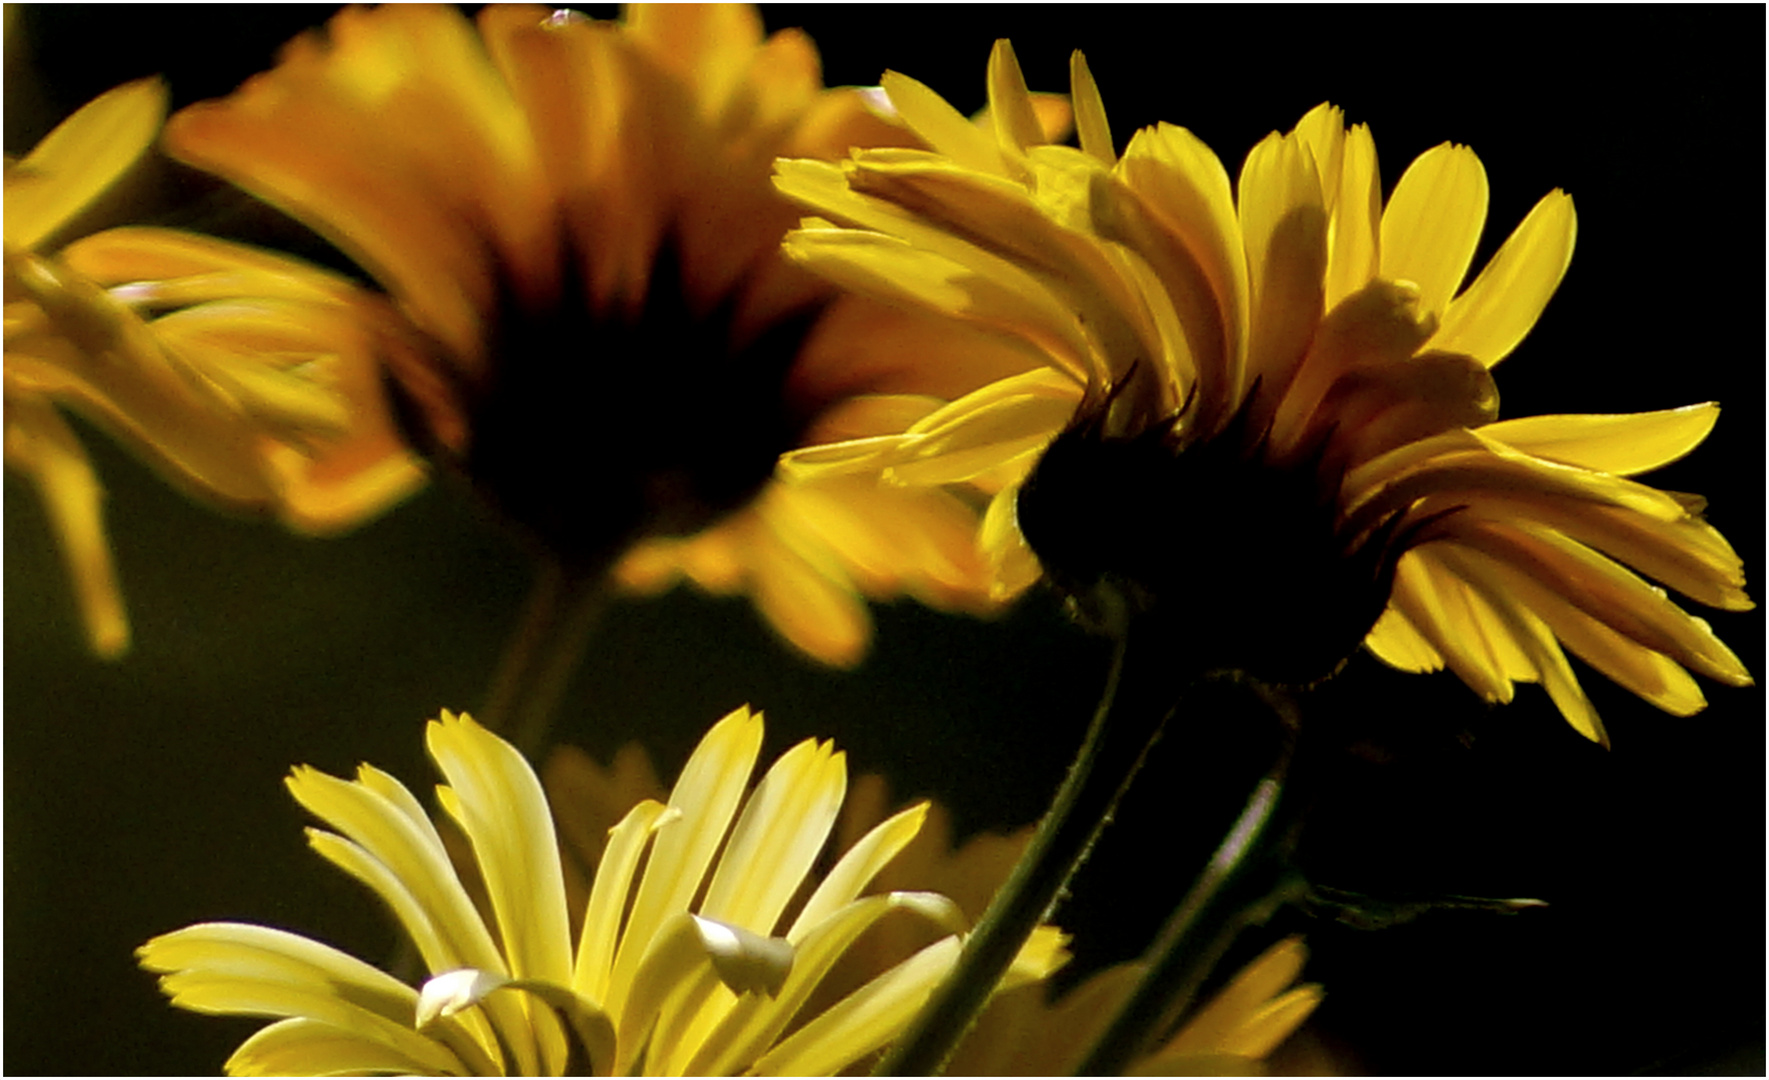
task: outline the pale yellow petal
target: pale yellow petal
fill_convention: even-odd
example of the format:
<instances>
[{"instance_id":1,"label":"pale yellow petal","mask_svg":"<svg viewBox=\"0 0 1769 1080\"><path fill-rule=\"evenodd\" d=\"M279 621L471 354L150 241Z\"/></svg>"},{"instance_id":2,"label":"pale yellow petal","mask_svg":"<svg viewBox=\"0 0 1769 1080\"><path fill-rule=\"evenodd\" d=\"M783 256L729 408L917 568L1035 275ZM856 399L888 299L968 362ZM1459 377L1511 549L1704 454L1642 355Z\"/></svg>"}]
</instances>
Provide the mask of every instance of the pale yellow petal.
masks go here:
<instances>
[{"instance_id":1,"label":"pale yellow petal","mask_svg":"<svg viewBox=\"0 0 1769 1080\"><path fill-rule=\"evenodd\" d=\"M807 874L826 841L846 791L846 758L829 743L806 739L778 759L748 798L719 862L698 913L702 916L729 922L759 934L771 935L783 909Z\"/></svg>"},{"instance_id":2,"label":"pale yellow petal","mask_svg":"<svg viewBox=\"0 0 1769 1080\"><path fill-rule=\"evenodd\" d=\"M605 1004L611 1015L622 1015L626 997L642 960L666 921L686 911L690 900L699 892L715 851L722 843L746 787L759 750L763 732L762 718L743 706L727 715L706 734L684 767L671 794L669 805L681 811L681 817L662 829L656 837L616 959Z\"/></svg>"},{"instance_id":3,"label":"pale yellow petal","mask_svg":"<svg viewBox=\"0 0 1769 1080\"><path fill-rule=\"evenodd\" d=\"M791 1023L826 974L866 930L891 912L906 911L949 929L957 929L963 918L951 902L938 894L898 892L851 901L821 917L799 941L793 967L779 993L771 998L753 994L739 1001L713 1036L688 1064L686 1075L726 1075L739 1070L767 1049Z\"/></svg>"},{"instance_id":4,"label":"pale yellow petal","mask_svg":"<svg viewBox=\"0 0 1769 1080\"><path fill-rule=\"evenodd\" d=\"M856 898L877 873L915 838L927 816L929 804L922 802L901 811L876 825L846 851L830 873L821 881L788 931L787 938L796 943L802 942L810 931Z\"/></svg>"},{"instance_id":5,"label":"pale yellow petal","mask_svg":"<svg viewBox=\"0 0 1769 1080\"><path fill-rule=\"evenodd\" d=\"M611 832L597 868L585 914L571 985L576 993L596 1003L605 1000L609 975L616 956L620 927L630 898L633 879L641 858L658 827L680 815L661 803L648 799L636 804Z\"/></svg>"},{"instance_id":6,"label":"pale yellow petal","mask_svg":"<svg viewBox=\"0 0 1769 1080\"><path fill-rule=\"evenodd\" d=\"M751 1068L752 1074L764 1076L833 1075L837 1070L883 1046L898 1035L954 963L960 948L960 940L954 935L931 945L872 981L804 1025L772 1049Z\"/></svg>"},{"instance_id":7,"label":"pale yellow petal","mask_svg":"<svg viewBox=\"0 0 1769 1080\"><path fill-rule=\"evenodd\" d=\"M255 1032L238 1047L223 1066L229 1076L416 1075L429 1067L427 1062L410 1056L386 1043L318 1021L297 1017L277 1021Z\"/></svg>"}]
</instances>

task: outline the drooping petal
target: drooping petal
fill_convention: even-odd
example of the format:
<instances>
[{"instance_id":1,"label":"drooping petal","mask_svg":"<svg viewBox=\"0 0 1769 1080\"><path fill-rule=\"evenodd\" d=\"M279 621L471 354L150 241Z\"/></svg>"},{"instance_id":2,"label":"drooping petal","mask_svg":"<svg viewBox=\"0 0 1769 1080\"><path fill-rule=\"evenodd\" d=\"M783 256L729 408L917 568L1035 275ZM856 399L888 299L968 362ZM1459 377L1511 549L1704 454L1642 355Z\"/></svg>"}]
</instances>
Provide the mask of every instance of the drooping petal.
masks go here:
<instances>
[{"instance_id":1,"label":"drooping petal","mask_svg":"<svg viewBox=\"0 0 1769 1080\"><path fill-rule=\"evenodd\" d=\"M106 659L119 656L129 648L130 630L103 520L103 489L76 435L48 403L32 395L7 395L4 443L5 462L32 480L45 507L77 597L83 626L91 649Z\"/></svg>"}]
</instances>

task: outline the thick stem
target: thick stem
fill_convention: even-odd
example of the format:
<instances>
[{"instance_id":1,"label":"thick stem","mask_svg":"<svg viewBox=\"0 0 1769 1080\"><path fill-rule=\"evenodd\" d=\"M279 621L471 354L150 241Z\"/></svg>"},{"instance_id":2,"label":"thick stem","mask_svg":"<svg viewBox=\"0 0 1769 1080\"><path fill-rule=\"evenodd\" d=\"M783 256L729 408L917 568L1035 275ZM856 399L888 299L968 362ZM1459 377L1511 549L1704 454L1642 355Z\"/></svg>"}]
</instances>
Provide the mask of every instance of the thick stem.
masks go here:
<instances>
[{"instance_id":1,"label":"thick stem","mask_svg":"<svg viewBox=\"0 0 1769 1080\"><path fill-rule=\"evenodd\" d=\"M1085 859L1159 732L1176 696L1167 667L1123 617L1117 619L1117 643L1103 695L1083 744L1051 806L1012 873L969 938L955 968L923 1008L911 1029L875 1069L876 1075L935 1075L975 1020L1032 930L1047 917L1064 894L1072 875Z\"/></svg>"},{"instance_id":2,"label":"thick stem","mask_svg":"<svg viewBox=\"0 0 1769 1080\"><path fill-rule=\"evenodd\" d=\"M1270 828L1279 803L1294 744L1288 737L1278 761L1258 785L1204 870L1145 953L1145 973L1074 1074L1083 1076L1122 1075L1126 1068L1172 1030L1196 997L1197 992L1244 926L1266 920L1278 904L1296 894L1301 881L1266 859L1274 831ZM1263 871L1277 869L1275 882Z\"/></svg>"},{"instance_id":3,"label":"thick stem","mask_svg":"<svg viewBox=\"0 0 1769 1080\"><path fill-rule=\"evenodd\" d=\"M531 760L543 748L555 709L581 661L590 633L606 605L607 593L603 575L568 572L550 560L542 564L516 630L502 656L480 719L491 729L507 735Z\"/></svg>"}]
</instances>

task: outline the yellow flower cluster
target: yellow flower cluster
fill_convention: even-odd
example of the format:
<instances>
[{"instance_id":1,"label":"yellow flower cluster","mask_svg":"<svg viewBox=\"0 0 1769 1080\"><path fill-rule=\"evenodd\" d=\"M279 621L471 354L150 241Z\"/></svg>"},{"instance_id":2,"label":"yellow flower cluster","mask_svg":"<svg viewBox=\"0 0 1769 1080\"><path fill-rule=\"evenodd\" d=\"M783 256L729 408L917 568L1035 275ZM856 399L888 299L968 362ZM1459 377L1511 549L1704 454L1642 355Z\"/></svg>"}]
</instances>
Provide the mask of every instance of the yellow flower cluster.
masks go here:
<instances>
[{"instance_id":1,"label":"yellow flower cluster","mask_svg":"<svg viewBox=\"0 0 1769 1080\"><path fill-rule=\"evenodd\" d=\"M898 113L932 150L857 150L847 162L782 161L776 183L821 215L786 240L793 257L851 288L1017 337L1041 352L1043 365L922 413L896 432L795 452L787 460L801 476L873 475L901 488L962 484L994 494L981 534L1000 597L1021 592L1042 573L1027 496L1066 429L1105 443L1156 443L1177 459L1213 449L1252 479L1297 473L1328 512L1325 569L1361 569L1372 606L1355 631L1379 657L1410 671L1449 668L1490 701L1510 701L1514 681L1542 682L1569 723L1592 740L1606 739L1561 645L1667 712L1686 716L1706 703L1685 667L1731 685L1749 685L1749 673L1702 621L1687 615L1623 562L1701 602L1734 611L1750 607L1737 556L1691 501L1626 479L1681 457L1707 436L1718 410L1711 404L1629 416L1542 416L1500 422L1490 370L1520 342L1547 303L1571 259L1575 220L1570 197L1546 195L1471 285L1460 288L1484 225L1488 182L1473 151L1447 143L1420 156L1383 206L1372 136L1324 105L1253 149L1234 185L1215 154L1187 130L1165 124L1138 132L1118 156L1093 79L1078 53L1072 67L1081 149L1048 145L1035 128L1018 62L1004 41L989 63L991 132L977 130L922 84L892 73L883 82ZM1151 519L1103 502L1174 500L1177 524L1122 560L1185 598L1201 642L1226 634L1264 648L1296 622L1281 605L1323 578L1279 536L1257 566L1184 564L1175 551L1211 529L1217 512L1191 488L1110 487L1117 466L1101 465L1076 484L1107 495L1074 504L1098 512L1066 527L1134 533ZM1294 616L1325 620L1356 602L1349 588ZM1083 547L1053 526L1052 550ZM1207 551L1232 560L1241 534ZM874 407L905 416L901 400L878 398Z\"/></svg>"}]
</instances>

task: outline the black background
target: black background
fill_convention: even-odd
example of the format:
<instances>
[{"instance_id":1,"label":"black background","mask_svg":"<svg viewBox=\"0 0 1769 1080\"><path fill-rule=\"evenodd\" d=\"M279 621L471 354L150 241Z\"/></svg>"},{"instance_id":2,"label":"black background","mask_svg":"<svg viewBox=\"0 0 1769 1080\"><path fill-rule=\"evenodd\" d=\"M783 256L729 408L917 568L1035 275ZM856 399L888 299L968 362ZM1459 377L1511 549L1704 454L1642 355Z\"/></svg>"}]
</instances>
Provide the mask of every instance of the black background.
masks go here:
<instances>
[{"instance_id":1,"label":"black background","mask_svg":"<svg viewBox=\"0 0 1769 1080\"><path fill-rule=\"evenodd\" d=\"M280 777L297 761L340 772L369 759L418 786L434 775L421 757L421 721L439 708L474 705L528 583L523 556L451 491L434 489L343 540L308 540L191 505L92 432L137 645L117 664L87 657L44 517L28 487L9 475L5 490L5 1053L8 1073L212 1072L253 1025L167 1009L130 954L148 936L202 919L247 919L297 929L374 959L388 955L392 934L375 902L307 851ZM1544 192L1561 185L1576 197L1581 231L1570 275L1534 333L1497 372L1506 415L1642 410L1716 399L1728 407L1713 438L1653 482L1711 496L1710 514L1757 576L1763 559L1763 9L1088 8L1007 6L767 9L769 27L804 26L820 43L830 84L872 83L887 65L923 79L967 112L981 105L990 40L1011 35L1034 89L1064 90L1069 49L1087 51L1120 145L1136 127L1162 119L1193 128L1235 171L1247 147L1325 99L1372 126L1389 186L1414 155L1446 139L1474 146L1493 184L1482 262ZM1572 733L1534 686L1489 710L1450 675L1405 676L1364 657L1306 706L1314 722L1358 733L1362 752L1337 760L1304 843L1303 860L1323 882L1369 891L1544 897L1552 907L1510 918L1448 913L1377 933L1282 916L1278 929L1310 932L1310 975L1329 991L1314 1026L1339 1067L1382 1073L1762 1072L1762 693L1707 685L1712 707L1689 720L1670 718L1585 672L1615 745L1607 753ZM961 830L1020 825L1035 818L1078 739L1103 669L1103 652L1038 595L994 624L946 618L906 604L881 609L875 655L853 674L822 672L778 646L746 605L681 593L613 610L564 706L561 735L601 753L640 737L669 774L709 722L744 700L768 711L771 751L811 733L836 737L857 769L886 771L902 794L934 794L954 807ZM19 153L84 100L126 79L162 71L180 104L229 90L325 8L112 6L25 9L8 27L5 146ZM1170 736L1059 920L1077 932L1077 971L1134 954L1220 832L1244 782L1236 736L1205 725ZM154 181L155 219L302 246L298 232L165 168ZM1764 666L1760 616L1702 612L1759 676Z\"/></svg>"}]
</instances>

